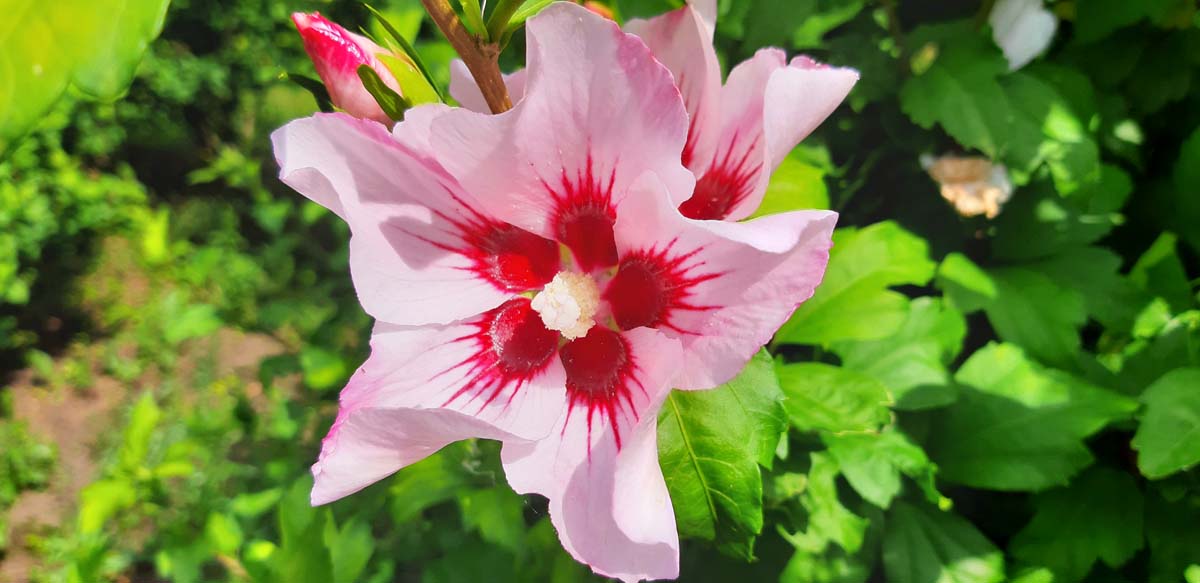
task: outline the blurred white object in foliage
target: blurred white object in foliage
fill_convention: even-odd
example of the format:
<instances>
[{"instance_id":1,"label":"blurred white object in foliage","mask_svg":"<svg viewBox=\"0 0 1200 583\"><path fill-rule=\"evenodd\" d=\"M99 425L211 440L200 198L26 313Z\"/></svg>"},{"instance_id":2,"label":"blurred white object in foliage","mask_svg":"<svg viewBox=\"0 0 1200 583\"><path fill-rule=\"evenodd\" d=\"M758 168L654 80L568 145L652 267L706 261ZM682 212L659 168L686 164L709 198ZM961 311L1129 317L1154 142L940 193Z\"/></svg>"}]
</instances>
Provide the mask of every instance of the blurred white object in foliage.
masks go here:
<instances>
[{"instance_id":1,"label":"blurred white object in foliage","mask_svg":"<svg viewBox=\"0 0 1200 583\"><path fill-rule=\"evenodd\" d=\"M1057 29L1058 18L1044 6L1043 0L997 0L990 13L989 20L995 42L1002 50L1009 64L1010 71L1018 70L1046 50L1049 46Z\"/></svg>"},{"instance_id":2,"label":"blurred white object in foliage","mask_svg":"<svg viewBox=\"0 0 1200 583\"><path fill-rule=\"evenodd\" d=\"M998 215L1003 204L1011 198L1013 188L1005 166L981 157L960 157L948 155L936 158L924 154L921 158L921 165L940 186L941 195L954 206L957 212L964 217L983 215L990 219Z\"/></svg>"}]
</instances>

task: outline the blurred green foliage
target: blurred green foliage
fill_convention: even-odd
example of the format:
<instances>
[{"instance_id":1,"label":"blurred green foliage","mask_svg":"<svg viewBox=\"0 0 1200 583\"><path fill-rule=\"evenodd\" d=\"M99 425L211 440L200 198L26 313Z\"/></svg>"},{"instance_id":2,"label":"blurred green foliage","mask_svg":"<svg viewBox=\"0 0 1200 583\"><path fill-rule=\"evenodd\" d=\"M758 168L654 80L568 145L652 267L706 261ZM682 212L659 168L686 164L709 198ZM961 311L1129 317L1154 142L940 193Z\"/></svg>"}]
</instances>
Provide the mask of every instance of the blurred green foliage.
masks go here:
<instances>
[{"instance_id":1,"label":"blurred green foliage","mask_svg":"<svg viewBox=\"0 0 1200 583\"><path fill-rule=\"evenodd\" d=\"M769 43L862 71L862 79L844 106L777 171L762 212L829 207L842 213L825 282L740 377L716 392L673 394L659 421L660 456L683 537L682 578L689 581L776 580L787 582L1178 582L1200 570L1200 321L1200 86L1200 19L1189 1L1060 0L1048 6L1064 19L1047 55L1012 73L985 25L988 2L721 0L716 42L726 69ZM48 399L119 390L111 428L99 437L97 476L80 492L68 522L3 542L39 556L33 581L86 583L121 580L304 582L583 581L592 576L561 549L542 500L511 493L492 442L457 443L354 496L323 508L309 507L307 470L336 409L336 391L363 358L370 321L359 309L346 269L346 227L279 184L266 135L317 105L283 74L312 75L288 13L314 9L383 40L387 34L354 2L258 0L175 0L122 101L94 104L71 90L0 163L0 374ZM996 219L958 217L919 165L920 154L979 153L1008 166L1018 189ZM0 515L27 490L54 487L54 449L15 418L8 390L0 409ZM376 7L415 45L444 89L452 51L423 18L418 0L391 0ZM612 1L621 19L652 15L681 5L678 0ZM517 33L501 62L517 68L523 43Z\"/></svg>"}]
</instances>

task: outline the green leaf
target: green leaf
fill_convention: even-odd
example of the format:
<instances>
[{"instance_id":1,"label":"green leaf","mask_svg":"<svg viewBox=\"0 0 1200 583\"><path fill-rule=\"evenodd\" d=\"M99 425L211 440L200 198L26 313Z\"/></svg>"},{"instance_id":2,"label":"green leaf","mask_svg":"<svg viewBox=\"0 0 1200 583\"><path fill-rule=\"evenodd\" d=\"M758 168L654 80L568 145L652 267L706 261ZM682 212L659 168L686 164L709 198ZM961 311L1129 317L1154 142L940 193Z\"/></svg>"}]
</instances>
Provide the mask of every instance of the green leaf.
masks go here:
<instances>
[{"instance_id":1,"label":"green leaf","mask_svg":"<svg viewBox=\"0 0 1200 583\"><path fill-rule=\"evenodd\" d=\"M976 312L995 300L999 292L995 283L988 273L964 255L954 252L946 256L938 268L936 282L937 287L944 291L949 305L960 310L965 314Z\"/></svg>"},{"instance_id":2,"label":"green leaf","mask_svg":"<svg viewBox=\"0 0 1200 583\"><path fill-rule=\"evenodd\" d=\"M411 102L386 85L375 70L368 65L359 65L357 73L365 88L372 96L384 112L394 121L402 121L404 117L404 112L412 106Z\"/></svg>"},{"instance_id":3,"label":"green leaf","mask_svg":"<svg viewBox=\"0 0 1200 583\"><path fill-rule=\"evenodd\" d=\"M314 346L307 346L301 351L299 360L305 384L318 391L325 391L339 386L351 372L349 363L339 354Z\"/></svg>"},{"instance_id":4,"label":"green leaf","mask_svg":"<svg viewBox=\"0 0 1200 583\"><path fill-rule=\"evenodd\" d=\"M993 240L993 249L997 258L1008 260L1024 260L1049 256L1070 248L1086 245L1099 240L1125 221L1119 212L1133 191L1133 184L1128 174L1113 165L1101 166L1098 181L1087 184L1066 198L1060 197L1045 181L1034 181L1010 201L995 222L996 234Z\"/></svg>"},{"instance_id":5,"label":"green leaf","mask_svg":"<svg viewBox=\"0 0 1200 583\"><path fill-rule=\"evenodd\" d=\"M292 73L284 73L282 76L311 94L319 110L326 113L334 112L336 107L332 105L332 100L325 85L320 81L311 77Z\"/></svg>"},{"instance_id":6,"label":"green leaf","mask_svg":"<svg viewBox=\"0 0 1200 583\"><path fill-rule=\"evenodd\" d=\"M441 91L439 83L434 79L421 56L409 42L404 34L395 27L384 14L369 5L363 5L376 17L376 21L412 62L425 81L424 85L433 90L438 95L435 101L444 102L445 98ZM417 22L411 29L409 35L415 37L420 26L420 20L424 18L424 8L419 5L412 7L416 14ZM409 87L402 82L400 86L407 91ZM414 101L419 104L425 101Z\"/></svg>"},{"instance_id":7,"label":"green leaf","mask_svg":"<svg viewBox=\"0 0 1200 583\"><path fill-rule=\"evenodd\" d=\"M521 26L528 19L534 16L555 0L526 0L512 16L509 20L506 32L511 33Z\"/></svg>"},{"instance_id":8,"label":"green leaf","mask_svg":"<svg viewBox=\"0 0 1200 583\"><path fill-rule=\"evenodd\" d=\"M867 520L855 514L843 506L838 497L836 478L838 474L838 465L829 455L822 453L813 453L806 487L800 498L801 504L807 513L807 527L805 531L793 534L784 533L784 537L800 551L815 554L824 552L830 543L836 544L848 553L856 553L862 546L868 524Z\"/></svg>"},{"instance_id":9,"label":"green leaf","mask_svg":"<svg viewBox=\"0 0 1200 583\"><path fill-rule=\"evenodd\" d=\"M788 14L795 24L792 40L793 47L797 49L823 48L824 37L827 33L851 20L861 12L865 4L865 0L838 1L834 0L798 0Z\"/></svg>"},{"instance_id":10,"label":"green leaf","mask_svg":"<svg viewBox=\"0 0 1200 583\"><path fill-rule=\"evenodd\" d=\"M80 493L80 504L77 521L79 534L86 535L99 533L108 521L120 512L132 507L137 502L137 492L132 482L121 479L107 479L94 482L86 486Z\"/></svg>"},{"instance_id":11,"label":"green leaf","mask_svg":"<svg viewBox=\"0 0 1200 583\"><path fill-rule=\"evenodd\" d=\"M938 284L951 299L954 305L967 312L983 307L995 331L1002 340L1020 345L1033 355L1046 362L1066 366L1074 362L1080 346L1079 330L1087 320L1084 298L1080 292L1062 286L1051 277L1024 267L1001 268L982 270L960 254L952 254L944 261L938 277Z\"/></svg>"},{"instance_id":12,"label":"green leaf","mask_svg":"<svg viewBox=\"0 0 1200 583\"><path fill-rule=\"evenodd\" d=\"M945 479L973 487L1000 490L1039 490L1067 483L1073 475L1091 463L1092 457L1082 441L1112 421L1127 418L1136 408L1136 403L1128 398L1095 386L1060 371L1044 368L1029 360L1019 348L1005 344L990 344L973 354L957 373L956 381L964 386L955 404L933 413L926 449Z\"/></svg>"},{"instance_id":13,"label":"green leaf","mask_svg":"<svg viewBox=\"0 0 1200 583\"><path fill-rule=\"evenodd\" d=\"M1200 368L1180 368L1167 373L1160 378L1143 393L1141 399L1146 408L1132 443L1133 448L1138 451L1138 467L1145 476L1152 479L1158 479L1200 463Z\"/></svg>"},{"instance_id":14,"label":"green leaf","mask_svg":"<svg viewBox=\"0 0 1200 583\"><path fill-rule=\"evenodd\" d=\"M763 200L753 217L761 216L801 209L829 209L829 199L822 169L789 156L781 164L773 173Z\"/></svg>"},{"instance_id":15,"label":"green leaf","mask_svg":"<svg viewBox=\"0 0 1200 583\"><path fill-rule=\"evenodd\" d=\"M804 431L852 432L875 431L890 421L891 396L880 382L872 377L836 366L820 363L798 363L779 366L779 382L786 399L783 404L793 426Z\"/></svg>"},{"instance_id":16,"label":"green leaf","mask_svg":"<svg viewBox=\"0 0 1200 583\"><path fill-rule=\"evenodd\" d=\"M209 514L206 522L204 531L205 539L214 552L231 556L235 556L240 548L244 538L242 530L235 519L225 514L214 512Z\"/></svg>"},{"instance_id":17,"label":"green leaf","mask_svg":"<svg viewBox=\"0 0 1200 583\"><path fill-rule=\"evenodd\" d=\"M463 472L460 464L455 463L454 454L464 446L450 446L427 458L405 468L394 477L389 489L389 501L392 518L396 523L404 523L415 518L425 509L438 503L453 499L459 490L468 486L469 482Z\"/></svg>"},{"instance_id":18,"label":"green leaf","mask_svg":"<svg viewBox=\"0 0 1200 583\"><path fill-rule=\"evenodd\" d=\"M909 45L934 56L933 62L922 72L917 72L904 83L899 96L902 110L919 126L929 129L938 124L952 137L965 147L977 149L994 158L998 158L1006 141L1008 119L1014 116L998 78L1007 72L1007 63L999 50L967 20L945 24L922 26L913 31L907 40Z\"/></svg>"},{"instance_id":19,"label":"green leaf","mask_svg":"<svg viewBox=\"0 0 1200 583\"><path fill-rule=\"evenodd\" d=\"M837 230L833 236L834 244L823 282L809 300L801 306L777 334L778 342L825 345L836 341L879 339L895 333L905 321L909 300L902 294L886 289L891 286L910 284L923 286L932 277L936 266L928 257L928 247L925 241L888 220L861 229L845 228Z\"/></svg>"},{"instance_id":20,"label":"green leaf","mask_svg":"<svg viewBox=\"0 0 1200 583\"><path fill-rule=\"evenodd\" d=\"M139 399L132 409L124 432L120 454L120 462L122 467L132 475L145 464L154 431L162 415L152 393L147 390Z\"/></svg>"},{"instance_id":21,"label":"green leaf","mask_svg":"<svg viewBox=\"0 0 1200 583\"><path fill-rule=\"evenodd\" d=\"M901 474L905 475L917 481L933 503L938 503L943 498L936 491L934 477L936 470L922 449L894 427L890 427L879 433L823 434L822 439L828 448L828 452L837 463L849 483L863 498L881 508L887 509L902 489Z\"/></svg>"},{"instance_id":22,"label":"green leaf","mask_svg":"<svg viewBox=\"0 0 1200 583\"><path fill-rule=\"evenodd\" d=\"M1200 563L1200 529L1196 528L1200 521L1200 507L1186 498L1182 500L1168 500L1159 488L1148 488L1145 509L1146 514L1145 527L1147 543L1149 548L1149 583L1178 583L1189 565Z\"/></svg>"},{"instance_id":23,"label":"green leaf","mask_svg":"<svg viewBox=\"0 0 1200 583\"><path fill-rule=\"evenodd\" d=\"M165 324L164 339L168 344L175 346L185 341L206 336L216 332L223 323L212 305L204 304L192 304L185 307Z\"/></svg>"},{"instance_id":24,"label":"green leaf","mask_svg":"<svg viewBox=\"0 0 1200 583\"><path fill-rule=\"evenodd\" d=\"M1014 557L1028 564L1050 568L1055 574L1054 582L1073 583L1083 579L1098 559L1111 567L1118 568L1131 558L1143 545L1143 497L1134 478L1128 474L1101 467L1094 467L1081 474L1068 487L1045 491L1034 499L1035 513L1032 519L1010 542L1010 551Z\"/></svg>"},{"instance_id":25,"label":"green leaf","mask_svg":"<svg viewBox=\"0 0 1200 583\"><path fill-rule=\"evenodd\" d=\"M325 534L325 543L329 550L333 576L332 583L354 583L360 580L375 549L375 539L372 533L371 524L359 517L354 517L338 529L331 518L327 523Z\"/></svg>"},{"instance_id":26,"label":"green leaf","mask_svg":"<svg viewBox=\"0 0 1200 583\"><path fill-rule=\"evenodd\" d=\"M458 494L458 503L465 528L478 531L485 541L516 552L520 550L526 530L523 515L525 503L523 498L505 485L499 485L493 488L464 490Z\"/></svg>"},{"instance_id":27,"label":"green leaf","mask_svg":"<svg viewBox=\"0 0 1200 583\"><path fill-rule=\"evenodd\" d=\"M1147 250L1139 258L1130 272L1130 280L1144 290L1166 300L1174 312L1178 313L1191 308L1195 301L1192 294L1192 288L1183 264L1177 252L1178 237L1171 232L1161 234Z\"/></svg>"},{"instance_id":28,"label":"green leaf","mask_svg":"<svg viewBox=\"0 0 1200 583\"><path fill-rule=\"evenodd\" d=\"M1073 42L1079 44L1084 44L1099 41L1119 29L1149 18L1161 19L1176 4L1178 0L1143 0L1136 2L1130 2L1123 0L1087 0L1077 3Z\"/></svg>"},{"instance_id":29,"label":"green leaf","mask_svg":"<svg viewBox=\"0 0 1200 583\"><path fill-rule=\"evenodd\" d=\"M1026 266L1055 281L1062 286L1075 291L1083 300L1086 313L1112 331L1127 331L1131 329L1139 313L1151 299L1126 278L1118 274L1122 263L1122 258L1106 248L1094 247L1077 247Z\"/></svg>"},{"instance_id":30,"label":"green leaf","mask_svg":"<svg viewBox=\"0 0 1200 583\"><path fill-rule=\"evenodd\" d=\"M147 46L160 33L169 0L62 0L46 3L29 0L16 0L5 7L6 17L0 27L0 87L11 89L0 93L0 155L9 150L15 141L35 125L71 84L92 99L111 100L120 97L130 82Z\"/></svg>"},{"instance_id":31,"label":"green leaf","mask_svg":"<svg viewBox=\"0 0 1200 583\"><path fill-rule=\"evenodd\" d=\"M764 351L756 355L742 373L725 385L709 391L675 391L668 397L658 424L659 459L675 510L676 520L681 535L715 541L724 551L747 559L753 556L752 545L763 524L762 507L762 481L759 464L768 465L786 424L780 401L782 397L771 357Z\"/></svg>"},{"instance_id":32,"label":"green leaf","mask_svg":"<svg viewBox=\"0 0 1200 583\"><path fill-rule=\"evenodd\" d=\"M897 409L918 409L941 406L952 402L956 396L947 366L960 352L966 333L966 321L959 311L949 306L940 298L924 297L912 300L908 316L900 330L886 338L876 340L836 343L832 349L842 359L842 367L872 376L884 384L894 395Z\"/></svg>"},{"instance_id":33,"label":"green leaf","mask_svg":"<svg viewBox=\"0 0 1200 583\"><path fill-rule=\"evenodd\" d=\"M926 506L897 501L888 514L883 545L883 563L888 583L998 583L1005 580L1004 558L1001 552L971 524L957 515Z\"/></svg>"},{"instance_id":34,"label":"green leaf","mask_svg":"<svg viewBox=\"0 0 1200 583\"><path fill-rule=\"evenodd\" d=\"M333 581L333 565L326 541L326 521L330 519L329 509L319 509L311 507L309 497L313 482L311 477L303 476L289 487L279 506L279 525L281 540L279 547L271 556L272 569L278 580L293 583L328 583Z\"/></svg>"},{"instance_id":35,"label":"green leaf","mask_svg":"<svg viewBox=\"0 0 1200 583\"><path fill-rule=\"evenodd\" d=\"M1030 172L1043 163L1047 165L1059 195L1067 195L1075 192L1086 184L1095 184L1100 177L1099 149L1086 120L1082 118L1053 84L1029 71L1020 71L1003 77L1002 84L1014 114L1003 135L1006 150L1004 158L1015 170ZM1091 87L1086 85L1089 96Z\"/></svg>"}]
</instances>

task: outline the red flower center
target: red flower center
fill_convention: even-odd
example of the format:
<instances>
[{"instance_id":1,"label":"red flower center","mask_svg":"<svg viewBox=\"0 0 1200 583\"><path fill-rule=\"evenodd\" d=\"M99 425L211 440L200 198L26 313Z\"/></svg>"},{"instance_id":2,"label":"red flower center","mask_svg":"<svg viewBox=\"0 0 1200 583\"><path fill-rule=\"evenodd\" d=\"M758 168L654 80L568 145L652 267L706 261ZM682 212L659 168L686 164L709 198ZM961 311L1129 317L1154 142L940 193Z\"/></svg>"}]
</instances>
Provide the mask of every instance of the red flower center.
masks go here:
<instances>
[{"instance_id":1,"label":"red flower center","mask_svg":"<svg viewBox=\"0 0 1200 583\"><path fill-rule=\"evenodd\" d=\"M613 432L617 447L621 448L621 435L619 427L618 413L625 407L636 419L637 413L633 405L632 387L636 385L643 391L635 377L636 366L625 339L618 333L607 328L596 326L585 336L565 344L560 351L560 357L566 374L566 384L571 414L578 407L586 408L589 443L594 418L598 413L607 420Z\"/></svg>"}]
</instances>

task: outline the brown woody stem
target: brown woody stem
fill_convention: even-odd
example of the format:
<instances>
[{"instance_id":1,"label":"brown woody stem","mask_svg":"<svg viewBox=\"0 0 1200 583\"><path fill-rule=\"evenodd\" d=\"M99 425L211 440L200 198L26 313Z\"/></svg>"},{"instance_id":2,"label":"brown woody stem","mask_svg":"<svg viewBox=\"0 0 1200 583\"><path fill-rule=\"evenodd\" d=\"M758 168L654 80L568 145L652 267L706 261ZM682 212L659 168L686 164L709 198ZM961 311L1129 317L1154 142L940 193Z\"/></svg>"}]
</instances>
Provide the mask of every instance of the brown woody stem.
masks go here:
<instances>
[{"instance_id":1,"label":"brown woody stem","mask_svg":"<svg viewBox=\"0 0 1200 583\"><path fill-rule=\"evenodd\" d=\"M422 0L423 5L435 23L462 59L474 78L491 111L496 114L509 110L512 105L498 65L500 49L498 44L485 42L472 34L466 29L447 0Z\"/></svg>"}]
</instances>

